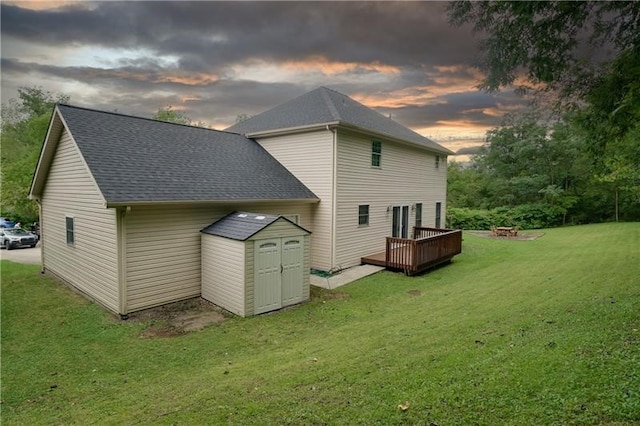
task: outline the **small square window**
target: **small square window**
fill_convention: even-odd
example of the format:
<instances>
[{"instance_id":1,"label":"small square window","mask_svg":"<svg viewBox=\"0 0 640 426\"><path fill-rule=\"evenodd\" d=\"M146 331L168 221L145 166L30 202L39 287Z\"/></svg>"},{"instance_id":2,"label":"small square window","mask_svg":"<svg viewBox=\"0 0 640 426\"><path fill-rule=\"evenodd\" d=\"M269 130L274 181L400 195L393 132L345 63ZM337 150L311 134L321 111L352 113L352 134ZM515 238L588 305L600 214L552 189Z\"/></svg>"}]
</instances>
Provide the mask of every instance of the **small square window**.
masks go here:
<instances>
[{"instance_id":1,"label":"small square window","mask_svg":"<svg viewBox=\"0 0 640 426\"><path fill-rule=\"evenodd\" d=\"M374 167L380 167L381 165L381 142L379 141L372 141L372 148L371 165Z\"/></svg>"},{"instance_id":2,"label":"small square window","mask_svg":"<svg viewBox=\"0 0 640 426\"><path fill-rule=\"evenodd\" d=\"M66 217L66 241L68 245L74 245L75 241L74 228L74 218L72 217Z\"/></svg>"},{"instance_id":3,"label":"small square window","mask_svg":"<svg viewBox=\"0 0 640 426\"><path fill-rule=\"evenodd\" d=\"M369 205L360 205L359 208L358 222L359 226L368 226L369 224Z\"/></svg>"}]
</instances>

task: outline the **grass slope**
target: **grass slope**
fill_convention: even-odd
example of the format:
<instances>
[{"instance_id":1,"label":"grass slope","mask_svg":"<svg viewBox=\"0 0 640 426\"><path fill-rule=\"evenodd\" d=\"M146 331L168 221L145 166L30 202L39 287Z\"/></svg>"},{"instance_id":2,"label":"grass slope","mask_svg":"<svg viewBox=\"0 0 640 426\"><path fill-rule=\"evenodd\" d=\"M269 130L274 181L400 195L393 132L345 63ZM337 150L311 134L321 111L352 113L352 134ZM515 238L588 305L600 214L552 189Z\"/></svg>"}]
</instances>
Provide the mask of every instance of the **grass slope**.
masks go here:
<instances>
[{"instance_id":1,"label":"grass slope","mask_svg":"<svg viewBox=\"0 0 640 426\"><path fill-rule=\"evenodd\" d=\"M543 238L532 241L491 240L465 234L463 252L452 264L415 278L385 271L334 291L315 291L312 302L283 312L246 319L234 318L196 333L171 338L141 339L140 332L149 324L119 321L50 278L38 274L38 268L2 262L2 419L4 424L393 424L637 424L640 420L640 223L594 225L548 230ZM408 403L409 408L403 411L397 405Z\"/></svg>"}]
</instances>

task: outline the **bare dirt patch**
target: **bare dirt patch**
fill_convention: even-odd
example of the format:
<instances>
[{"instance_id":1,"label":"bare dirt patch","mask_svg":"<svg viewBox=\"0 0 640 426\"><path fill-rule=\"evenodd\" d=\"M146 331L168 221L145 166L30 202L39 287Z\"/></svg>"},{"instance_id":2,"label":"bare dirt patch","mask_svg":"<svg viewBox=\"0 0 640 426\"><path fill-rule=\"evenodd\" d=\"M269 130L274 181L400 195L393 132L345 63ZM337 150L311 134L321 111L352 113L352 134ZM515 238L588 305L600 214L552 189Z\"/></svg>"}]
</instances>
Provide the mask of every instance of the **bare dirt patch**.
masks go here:
<instances>
[{"instance_id":1,"label":"bare dirt patch","mask_svg":"<svg viewBox=\"0 0 640 426\"><path fill-rule=\"evenodd\" d=\"M212 324L219 324L232 315L202 298L195 298L137 312L130 314L128 321L142 322L149 325L141 332L140 336L147 338L180 336L195 331L200 330Z\"/></svg>"},{"instance_id":2,"label":"bare dirt patch","mask_svg":"<svg viewBox=\"0 0 640 426\"><path fill-rule=\"evenodd\" d=\"M474 235L486 238L501 240L506 240L523 241L534 240L543 236L545 232L518 232L518 236L497 236L492 234L491 231L464 231Z\"/></svg>"},{"instance_id":3,"label":"bare dirt patch","mask_svg":"<svg viewBox=\"0 0 640 426\"><path fill-rule=\"evenodd\" d=\"M340 292L335 290L331 290L314 286L311 286L311 299L319 300L321 301L341 299L348 299L351 297L348 293Z\"/></svg>"},{"instance_id":4,"label":"bare dirt patch","mask_svg":"<svg viewBox=\"0 0 640 426\"><path fill-rule=\"evenodd\" d=\"M349 299L351 296L349 294L341 292L329 292L323 295L323 300L333 300L337 299L340 300L345 299Z\"/></svg>"},{"instance_id":5,"label":"bare dirt patch","mask_svg":"<svg viewBox=\"0 0 640 426\"><path fill-rule=\"evenodd\" d=\"M408 290L407 293L408 294L415 297L423 295L421 294L423 293L419 290L413 289L415 290Z\"/></svg>"}]
</instances>

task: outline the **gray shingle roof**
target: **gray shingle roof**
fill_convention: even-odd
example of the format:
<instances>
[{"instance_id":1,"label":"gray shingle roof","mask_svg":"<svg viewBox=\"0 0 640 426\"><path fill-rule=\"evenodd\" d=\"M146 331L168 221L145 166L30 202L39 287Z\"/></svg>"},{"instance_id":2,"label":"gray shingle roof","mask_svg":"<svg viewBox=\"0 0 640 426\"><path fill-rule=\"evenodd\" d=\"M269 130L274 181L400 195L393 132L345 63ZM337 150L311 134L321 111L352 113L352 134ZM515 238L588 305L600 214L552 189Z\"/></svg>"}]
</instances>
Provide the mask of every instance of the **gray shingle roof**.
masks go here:
<instances>
[{"instance_id":1,"label":"gray shingle roof","mask_svg":"<svg viewBox=\"0 0 640 426\"><path fill-rule=\"evenodd\" d=\"M202 233L219 236L236 240L242 241L246 240L267 227L282 217L284 220L288 220L282 216L245 212L233 212L205 228L201 230ZM291 222L292 225L309 232L303 228Z\"/></svg>"},{"instance_id":2,"label":"gray shingle roof","mask_svg":"<svg viewBox=\"0 0 640 426\"><path fill-rule=\"evenodd\" d=\"M249 134L269 131L337 122L341 124L354 126L359 128L406 141L443 154L454 154L450 150L394 121L341 93L325 87L321 87L234 125L225 130L243 134Z\"/></svg>"},{"instance_id":3,"label":"gray shingle roof","mask_svg":"<svg viewBox=\"0 0 640 426\"><path fill-rule=\"evenodd\" d=\"M163 122L142 118L63 105L57 105L59 110L106 200L111 203L144 202L250 200L295 199L318 199L310 190L256 142L238 134Z\"/></svg>"}]
</instances>

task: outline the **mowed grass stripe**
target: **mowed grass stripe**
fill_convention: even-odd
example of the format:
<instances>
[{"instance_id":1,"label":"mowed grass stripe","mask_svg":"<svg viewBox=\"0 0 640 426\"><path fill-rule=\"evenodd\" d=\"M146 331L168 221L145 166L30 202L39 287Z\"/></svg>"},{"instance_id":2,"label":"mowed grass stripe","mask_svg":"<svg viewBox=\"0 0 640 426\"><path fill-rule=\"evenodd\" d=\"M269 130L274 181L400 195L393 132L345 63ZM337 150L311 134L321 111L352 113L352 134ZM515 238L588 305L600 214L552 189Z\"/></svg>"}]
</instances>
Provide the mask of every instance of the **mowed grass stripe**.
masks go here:
<instances>
[{"instance_id":1,"label":"mowed grass stripe","mask_svg":"<svg viewBox=\"0 0 640 426\"><path fill-rule=\"evenodd\" d=\"M9 424L89 423L182 424L433 424L593 424L606 423L633 424L640 421L639 333L640 291L640 224L607 224L545 230L545 236L533 241L488 240L464 233L463 253L451 264L415 278L385 271L332 292L316 291L311 303L277 313L248 319L235 318L199 332L175 338L145 339L138 337L145 324L120 322L31 267L2 263L2 377L3 421ZM403 412L397 406L409 401L409 408Z\"/></svg>"}]
</instances>

